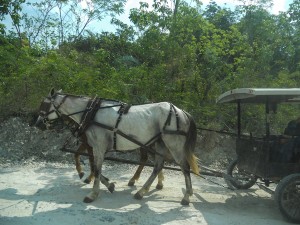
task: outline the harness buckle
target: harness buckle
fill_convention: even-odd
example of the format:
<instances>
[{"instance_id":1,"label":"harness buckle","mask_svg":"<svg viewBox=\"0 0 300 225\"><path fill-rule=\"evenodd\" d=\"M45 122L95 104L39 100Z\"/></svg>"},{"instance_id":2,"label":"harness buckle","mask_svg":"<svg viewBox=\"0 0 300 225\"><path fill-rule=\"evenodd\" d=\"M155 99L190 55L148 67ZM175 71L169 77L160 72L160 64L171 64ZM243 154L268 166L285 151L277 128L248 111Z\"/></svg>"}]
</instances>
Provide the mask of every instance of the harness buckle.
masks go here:
<instances>
[{"instance_id":1,"label":"harness buckle","mask_svg":"<svg viewBox=\"0 0 300 225\"><path fill-rule=\"evenodd\" d=\"M48 124L48 120L49 122L48 118L43 118L43 121L42 119L43 124L46 124L44 125Z\"/></svg>"}]
</instances>

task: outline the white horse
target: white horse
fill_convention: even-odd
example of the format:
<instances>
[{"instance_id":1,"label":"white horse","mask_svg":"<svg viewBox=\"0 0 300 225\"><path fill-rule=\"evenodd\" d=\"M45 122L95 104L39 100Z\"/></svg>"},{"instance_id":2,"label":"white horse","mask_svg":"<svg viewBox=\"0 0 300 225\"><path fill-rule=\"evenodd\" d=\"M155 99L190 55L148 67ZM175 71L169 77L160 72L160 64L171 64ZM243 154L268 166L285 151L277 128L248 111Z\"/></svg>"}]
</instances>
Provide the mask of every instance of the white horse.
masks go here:
<instances>
[{"instance_id":1,"label":"white horse","mask_svg":"<svg viewBox=\"0 0 300 225\"><path fill-rule=\"evenodd\" d=\"M181 169L185 177L186 191L181 202L182 205L188 205L190 201L189 198L193 193L190 174L190 168L195 174L199 174L199 169L194 151L197 135L197 131L195 123L192 117L186 112L167 102L154 103L141 105L135 105L131 106L128 113L119 112L123 106L122 102L118 102L111 100L101 99L100 107L98 107L92 120L88 122L85 131L88 143L93 148L94 156L94 164L95 178L92 190L83 200L87 203L94 201L98 197L100 190L99 190L101 170L104 159L105 152L114 149L120 151L133 150L142 147L155 154L155 158L153 171L149 178L143 186L134 196L137 199L141 199L148 190L156 177L163 167L164 161L174 159ZM55 92L53 88L41 104L39 118L37 119L36 126L42 122L48 125L63 115L69 117L80 125L84 120L83 118L90 109L87 105L91 102L91 98L66 94L59 92ZM151 148L154 144L155 150Z\"/></svg>"}]
</instances>

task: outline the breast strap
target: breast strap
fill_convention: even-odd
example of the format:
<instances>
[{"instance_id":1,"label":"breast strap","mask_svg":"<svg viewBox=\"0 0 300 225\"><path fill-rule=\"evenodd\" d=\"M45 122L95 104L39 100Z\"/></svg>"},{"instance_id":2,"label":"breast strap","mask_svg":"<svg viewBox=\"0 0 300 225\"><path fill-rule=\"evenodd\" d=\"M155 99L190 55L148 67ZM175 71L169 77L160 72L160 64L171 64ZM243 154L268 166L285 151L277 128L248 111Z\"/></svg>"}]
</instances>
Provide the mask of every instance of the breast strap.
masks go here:
<instances>
[{"instance_id":1,"label":"breast strap","mask_svg":"<svg viewBox=\"0 0 300 225\"><path fill-rule=\"evenodd\" d=\"M83 114L81 118L77 132L77 135L78 137L82 135L87 129L91 123L91 121L93 121L96 114L101 104L101 100L102 99L94 97L96 98L89 100L88 104L87 105L86 109Z\"/></svg>"}]
</instances>

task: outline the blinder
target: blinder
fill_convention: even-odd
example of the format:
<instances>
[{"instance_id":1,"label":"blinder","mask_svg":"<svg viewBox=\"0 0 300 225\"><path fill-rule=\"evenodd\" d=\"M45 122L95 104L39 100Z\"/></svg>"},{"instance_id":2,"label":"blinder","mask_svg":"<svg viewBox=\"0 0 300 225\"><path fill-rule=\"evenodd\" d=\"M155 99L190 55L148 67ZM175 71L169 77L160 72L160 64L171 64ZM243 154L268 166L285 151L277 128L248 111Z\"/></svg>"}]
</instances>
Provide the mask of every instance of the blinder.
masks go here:
<instances>
[{"instance_id":1,"label":"blinder","mask_svg":"<svg viewBox=\"0 0 300 225\"><path fill-rule=\"evenodd\" d=\"M65 100L66 96L62 101L57 107L54 103L53 96L51 97L46 97L44 101L41 103L39 112L39 116L42 117L42 121L46 126L53 125L53 123L59 121L57 120L61 120L61 114L58 110L61 105L62 105ZM56 119L50 120L49 120L48 116L53 113L56 113L57 117ZM53 105L54 109L52 110L50 110L52 105ZM50 100L48 101L50 102L45 102L46 99Z\"/></svg>"},{"instance_id":2,"label":"blinder","mask_svg":"<svg viewBox=\"0 0 300 225\"><path fill-rule=\"evenodd\" d=\"M47 116L53 112L50 112L50 109L52 104L51 100L50 102L47 102L43 101L40 106L39 115L43 117Z\"/></svg>"}]
</instances>

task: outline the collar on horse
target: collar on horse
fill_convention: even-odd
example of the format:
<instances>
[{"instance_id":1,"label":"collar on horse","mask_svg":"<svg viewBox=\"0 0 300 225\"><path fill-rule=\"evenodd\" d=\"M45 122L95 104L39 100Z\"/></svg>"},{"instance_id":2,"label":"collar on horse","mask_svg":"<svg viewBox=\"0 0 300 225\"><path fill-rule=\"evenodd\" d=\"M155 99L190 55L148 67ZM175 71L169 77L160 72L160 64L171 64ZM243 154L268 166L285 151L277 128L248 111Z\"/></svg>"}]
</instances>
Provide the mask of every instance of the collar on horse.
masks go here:
<instances>
[{"instance_id":1,"label":"collar on horse","mask_svg":"<svg viewBox=\"0 0 300 225\"><path fill-rule=\"evenodd\" d=\"M80 121L79 126L77 130L77 136L80 136L86 131L90 124L90 121L94 120L94 118L97 112L100 107L101 103L101 99L95 97L94 99L90 100L89 101L83 114Z\"/></svg>"},{"instance_id":2,"label":"collar on horse","mask_svg":"<svg viewBox=\"0 0 300 225\"><path fill-rule=\"evenodd\" d=\"M80 123L77 129L78 130L75 130L73 134L75 134L76 131L77 133L76 137L80 137L88 128L91 124L95 124L94 118L96 114L100 108L101 104L101 99L99 98L93 98L95 99L89 101L83 115L82 115ZM123 114L127 114L131 106L132 105L130 105L126 103L121 103L118 112L119 115L113 130L114 132L114 138L113 136L114 143L113 148L115 151L116 147L117 129L120 122ZM117 105L112 105L114 106L110 106L110 107L114 107Z\"/></svg>"}]
</instances>

